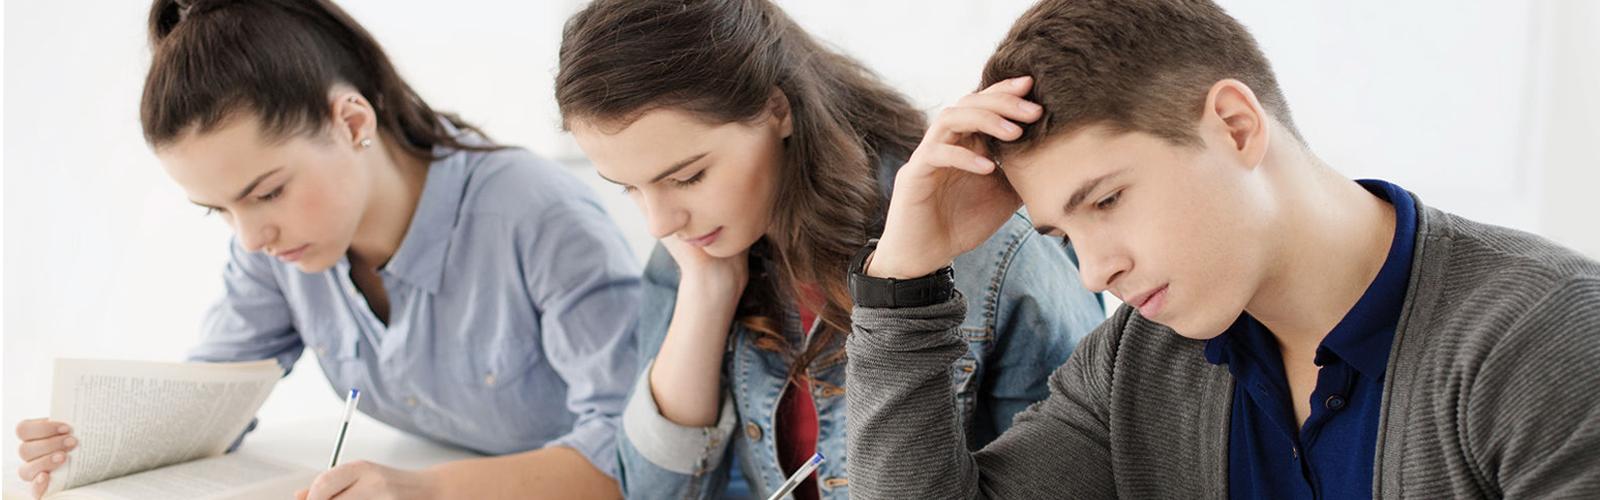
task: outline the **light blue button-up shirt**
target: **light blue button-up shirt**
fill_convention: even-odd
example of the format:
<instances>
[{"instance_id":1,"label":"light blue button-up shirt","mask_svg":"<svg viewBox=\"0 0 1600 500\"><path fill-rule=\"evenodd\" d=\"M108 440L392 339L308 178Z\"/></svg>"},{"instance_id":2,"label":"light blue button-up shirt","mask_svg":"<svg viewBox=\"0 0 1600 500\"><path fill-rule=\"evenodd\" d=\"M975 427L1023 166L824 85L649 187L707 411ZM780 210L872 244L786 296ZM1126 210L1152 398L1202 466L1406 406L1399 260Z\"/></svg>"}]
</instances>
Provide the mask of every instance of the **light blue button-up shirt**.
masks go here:
<instances>
[{"instance_id":1,"label":"light blue button-up shirt","mask_svg":"<svg viewBox=\"0 0 1600 500\"><path fill-rule=\"evenodd\" d=\"M337 395L355 386L365 393L358 409L396 428L491 455L511 454L552 445L572 446L605 472L615 475L615 433L637 365L634 334L639 296L639 268L622 236L587 187L560 167L519 148L488 152L458 151L432 163L408 232L391 260L379 271L391 304L389 325L379 321L352 282L347 259L325 272L305 274L262 253L247 253L234 241L225 274L226 294L206 315L203 341L190 355L197 361L228 361L276 358L286 370L310 347Z\"/></svg>"}]
</instances>

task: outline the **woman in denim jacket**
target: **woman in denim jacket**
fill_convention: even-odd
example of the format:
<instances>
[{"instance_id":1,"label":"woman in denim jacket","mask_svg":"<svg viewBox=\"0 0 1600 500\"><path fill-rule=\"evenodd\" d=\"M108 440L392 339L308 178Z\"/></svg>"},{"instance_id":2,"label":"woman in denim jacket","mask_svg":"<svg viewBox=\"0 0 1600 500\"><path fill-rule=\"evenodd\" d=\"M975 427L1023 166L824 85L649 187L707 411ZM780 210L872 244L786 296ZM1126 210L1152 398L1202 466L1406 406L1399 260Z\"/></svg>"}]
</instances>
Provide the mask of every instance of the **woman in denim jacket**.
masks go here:
<instances>
[{"instance_id":1,"label":"woman in denim jacket","mask_svg":"<svg viewBox=\"0 0 1600 500\"><path fill-rule=\"evenodd\" d=\"M848 498L844 337L850 329L845 267L855 251L880 231L895 172L922 138L925 116L855 61L824 48L767 1L598 0L567 22L555 92L567 127L604 177L621 186L642 209L659 244L646 268L638 334L643 369L625 410L618 452L624 493L635 498L712 498L749 489L766 497L816 451L828 459L795 493L796 498ZM1075 266L1057 241L1038 235L1020 214L984 244L956 259L954 277L970 308L962 329L969 342L969 354L949 368L972 448L980 447L1008 428L1015 413L1046 396L1045 377L1065 360L1078 340L1105 318L1094 296L1079 286ZM737 468L745 480L728 487Z\"/></svg>"}]
</instances>

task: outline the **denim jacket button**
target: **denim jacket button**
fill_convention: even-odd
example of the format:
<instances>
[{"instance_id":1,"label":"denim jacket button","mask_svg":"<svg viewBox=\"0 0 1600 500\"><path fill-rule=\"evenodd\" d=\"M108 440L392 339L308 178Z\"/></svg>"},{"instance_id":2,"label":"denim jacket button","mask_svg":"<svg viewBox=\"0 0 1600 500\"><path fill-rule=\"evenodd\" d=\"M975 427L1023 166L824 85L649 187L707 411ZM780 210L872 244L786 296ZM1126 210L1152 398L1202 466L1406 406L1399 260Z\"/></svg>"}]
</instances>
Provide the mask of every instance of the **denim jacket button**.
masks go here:
<instances>
[{"instance_id":1,"label":"denim jacket button","mask_svg":"<svg viewBox=\"0 0 1600 500\"><path fill-rule=\"evenodd\" d=\"M759 441L762 436L762 432L759 426L754 423L748 423L745 430L747 437L752 440Z\"/></svg>"}]
</instances>

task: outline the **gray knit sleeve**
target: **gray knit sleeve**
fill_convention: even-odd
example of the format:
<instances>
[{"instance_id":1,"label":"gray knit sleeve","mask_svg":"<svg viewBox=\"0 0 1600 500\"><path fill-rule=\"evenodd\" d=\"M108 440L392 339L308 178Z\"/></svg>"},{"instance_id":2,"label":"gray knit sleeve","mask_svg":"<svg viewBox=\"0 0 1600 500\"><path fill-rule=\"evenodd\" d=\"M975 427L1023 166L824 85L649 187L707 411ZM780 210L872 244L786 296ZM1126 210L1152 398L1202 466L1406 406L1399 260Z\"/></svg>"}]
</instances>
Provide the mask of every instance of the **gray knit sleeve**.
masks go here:
<instances>
[{"instance_id":1,"label":"gray knit sleeve","mask_svg":"<svg viewBox=\"0 0 1600 500\"><path fill-rule=\"evenodd\" d=\"M1123 311L1087 337L1049 381L1050 396L1018 414L1010 430L979 452L969 454L958 422L950 376L951 364L966 350L956 330L963 317L965 300L958 296L948 302L928 307L895 309L856 307L853 313L853 334L847 339L849 462L852 498L1021 498L1036 497L1097 498L1114 496L1109 448L1108 407L1111 369L1119 325L1126 323L1127 311Z\"/></svg>"},{"instance_id":2,"label":"gray knit sleeve","mask_svg":"<svg viewBox=\"0 0 1600 500\"><path fill-rule=\"evenodd\" d=\"M1600 498L1600 393L1595 389L1600 386L1600 279L1578 279L1552 290L1515 324L1488 351L1467 389L1463 403L1468 450L1483 481L1509 498Z\"/></svg>"}]
</instances>

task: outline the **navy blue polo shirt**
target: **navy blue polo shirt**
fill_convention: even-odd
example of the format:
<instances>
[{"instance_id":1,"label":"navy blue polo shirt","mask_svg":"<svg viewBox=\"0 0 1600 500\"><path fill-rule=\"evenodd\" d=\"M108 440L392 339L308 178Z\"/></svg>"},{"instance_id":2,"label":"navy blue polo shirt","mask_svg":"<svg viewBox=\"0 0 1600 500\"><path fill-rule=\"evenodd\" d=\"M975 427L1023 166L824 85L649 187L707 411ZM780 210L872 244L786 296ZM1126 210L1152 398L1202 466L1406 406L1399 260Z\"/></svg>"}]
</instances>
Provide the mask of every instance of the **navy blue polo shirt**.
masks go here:
<instances>
[{"instance_id":1,"label":"navy blue polo shirt","mask_svg":"<svg viewBox=\"0 0 1600 500\"><path fill-rule=\"evenodd\" d=\"M1228 330L1205 344L1205 359L1214 364L1226 364L1235 379L1229 436L1229 489L1231 498L1370 498L1372 491L1373 471L1385 371L1410 276L1417 217L1415 204L1409 193L1393 184L1376 180L1360 180L1362 187L1395 206L1395 232L1388 256L1376 278L1355 305L1321 342L1313 360L1320 368L1311 400L1311 413L1304 425L1297 428L1285 368L1276 342L1270 331L1248 314L1243 314Z\"/></svg>"}]
</instances>

